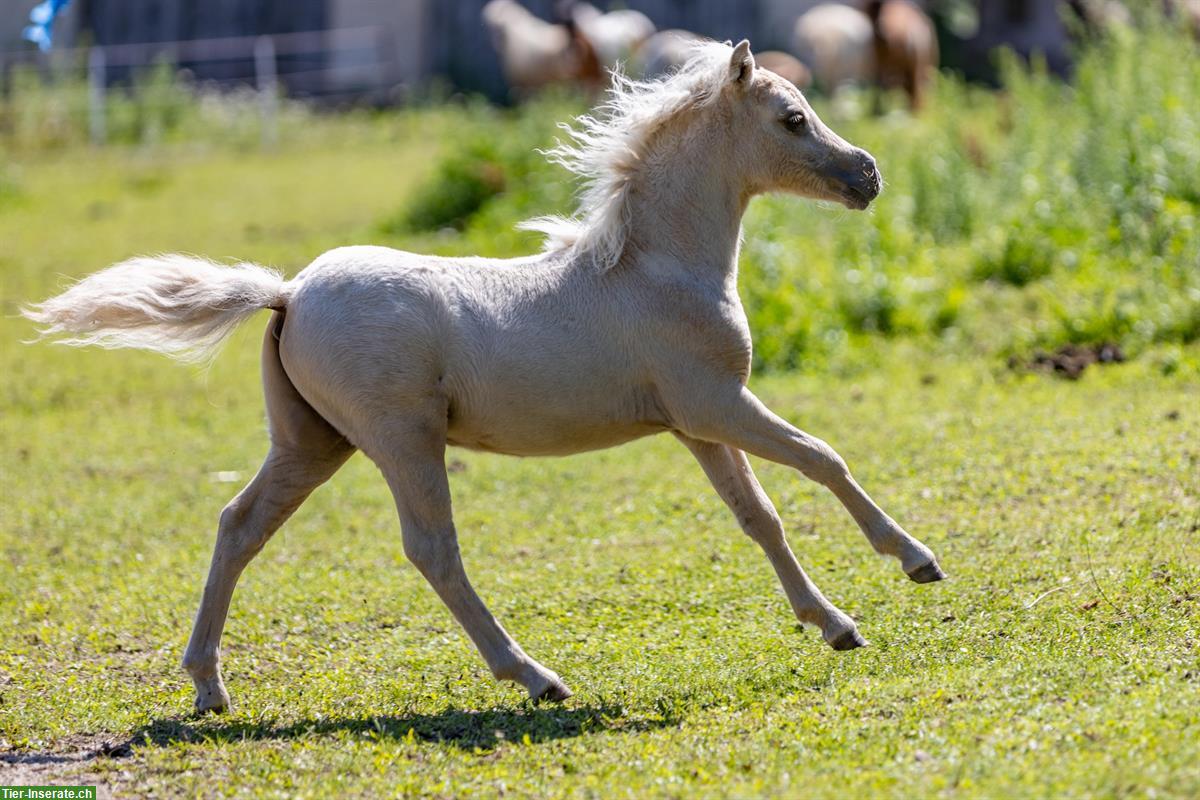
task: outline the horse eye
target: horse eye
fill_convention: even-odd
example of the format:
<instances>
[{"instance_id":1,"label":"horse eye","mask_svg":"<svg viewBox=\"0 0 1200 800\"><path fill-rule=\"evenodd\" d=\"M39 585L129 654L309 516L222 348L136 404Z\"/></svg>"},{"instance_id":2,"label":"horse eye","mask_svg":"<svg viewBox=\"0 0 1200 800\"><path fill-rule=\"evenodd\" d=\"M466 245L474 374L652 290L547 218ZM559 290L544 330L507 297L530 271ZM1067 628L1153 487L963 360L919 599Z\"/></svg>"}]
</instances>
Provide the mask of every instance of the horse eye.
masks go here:
<instances>
[{"instance_id":1,"label":"horse eye","mask_svg":"<svg viewBox=\"0 0 1200 800\"><path fill-rule=\"evenodd\" d=\"M806 119L804 114L800 113L795 113L782 120L785 126L791 133L798 133L802 131L806 124Z\"/></svg>"}]
</instances>

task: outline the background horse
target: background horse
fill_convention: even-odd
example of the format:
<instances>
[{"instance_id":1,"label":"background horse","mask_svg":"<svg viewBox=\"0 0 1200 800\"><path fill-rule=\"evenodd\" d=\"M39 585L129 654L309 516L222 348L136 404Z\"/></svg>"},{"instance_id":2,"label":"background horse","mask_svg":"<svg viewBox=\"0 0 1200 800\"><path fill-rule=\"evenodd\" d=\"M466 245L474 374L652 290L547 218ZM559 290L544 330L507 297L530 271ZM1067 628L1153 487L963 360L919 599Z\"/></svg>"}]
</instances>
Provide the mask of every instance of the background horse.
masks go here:
<instances>
[{"instance_id":1,"label":"background horse","mask_svg":"<svg viewBox=\"0 0 1200 800\"><path fill-rule=\"evenodd\" d=\"M706 40L690 31L678 29L670 29L657 32L643 43L636 54L635 61L638 66L638 72L648 78L660 77L681 69L687 62L699 44Z\"/></svg>"},{"instance_id":2,"label":"background horse","mask_svg":"<svg viewBox=\"0 0 1200 800\"><path fill-rule=\"evenodd\" d=\"M516 94L526 94L544 87L557 84L600 86L603 81L603 69L589 41L572 25L557 25L546 22L531 13L514 0L492 0L483 9L482 16L500 60L506 83Z\"/></svg>"},{"instance_id":3,"label":"background horse","mask_svg":"<svg viewBox=\"0 0 1200 800\"><path fill-rule=\"evenodd\" d=\"M548 233L545 253L518 259L437 258L378 247L346 247L323 254L289 282L266 268L245 264L225 268L187 255L135 259L100 272L24 313L67 343L138 347L187 357L209 354L234 327L261 309L275 310L263 340L262 368L271 449L258 473L221 513L213 559L183 663L197 688L196 709L221 710L231 703L219 667L219 643L236 582L244 568L306 497L359 449L378 465L396 501L405 552L465 629L498 679L518 681L535 701L571 695L559 676L525 653L495 619L470 584L460 556L444 459L449 445L523 456L568 454L668 431L690 450L745 532L763 547L799 620L819 627L826 642L839 651L865 644L854 621L826 598L803 571L787 543L779 516L753 474L747 452L791 467L834 492L878 552L895 556L911 579L924 583L944 577L932 553L876 506L832 447L774 414L748 388L752 339L736 286L741 219L751 196L781 190L864 210L883 184L873 158L826 128L794 85L757 66L746 41L735 47L712 43L700 47L683 69L660 81L638 83L617 76L609 99L596 116L586 116L551 157L584 178L577 216L534 220L527 226Z\"/></svg>"},{"instance_id":4,"label":"background horse","mask_svg":"<svg viewBox=\"0 0 1200 800\"><path fill-rule=\"evenodd\" d=\"M873 78L874 70L873 28L870 19L859 9L837 3L825 3L813 7L798 18L793 31L793 51L811 71L815 84L830 93L847 84L866 84Z\"/></svg>"},{"instance_id":5,"label":"background horse","mask_svg":"<svg viewBox=\"0 0 1200 800\"><path fill-rule=\"evenodd\" d=\"M872 23L873 33L875 78L880 89L902 88L908 96L910 107L914 112L921 108L929 85L932 81L938 65L938 44L933 24L926 14L908 0L871 0L865 9Z\"/></svg>"},{"instance_id":6,"label":"background horse","mask_svg":"<svg viewBox=\"0 0 1200 800\"><path fill-rule=\"evenodd\" d=\"M803 91L809 89L812 83L812 75L808 68L798 59L787 53L779 51L767 51L756 55L756 60L760 67L767 69L784 78Z\"/></svg>"},{"instance_id":7,"label":"background horse","mask_svg":"<svg viewBox=\"0 0 1200 800\"><path fill-rule=\"evenodd\" d=\"M636 10L624 9L603 13L589 3L573 3L567 12L575 27L589 42L602 66L611 70L630 60L641 44L655 34L656 26L646 15Z\"/></svg>"}]
</instances>

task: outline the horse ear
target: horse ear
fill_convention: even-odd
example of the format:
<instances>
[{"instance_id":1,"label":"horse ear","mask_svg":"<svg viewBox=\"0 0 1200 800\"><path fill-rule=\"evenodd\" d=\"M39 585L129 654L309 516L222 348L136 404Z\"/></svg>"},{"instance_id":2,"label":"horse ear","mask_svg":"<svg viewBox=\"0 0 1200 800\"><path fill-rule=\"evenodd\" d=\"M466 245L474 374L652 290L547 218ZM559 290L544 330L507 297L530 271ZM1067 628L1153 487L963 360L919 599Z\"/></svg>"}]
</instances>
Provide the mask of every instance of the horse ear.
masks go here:
<instances>
[{"instance_id":1,"label":"horse ear","mask_svg":"<svg viewBox=\"0 0 1200 800\"><path fill-rule=\"evenodd\" d=\"M730 82L748 85L753 75L756 65L750 49L750 42L744 39L734 47L730 62Z\"/></svg>"}]
</instances>

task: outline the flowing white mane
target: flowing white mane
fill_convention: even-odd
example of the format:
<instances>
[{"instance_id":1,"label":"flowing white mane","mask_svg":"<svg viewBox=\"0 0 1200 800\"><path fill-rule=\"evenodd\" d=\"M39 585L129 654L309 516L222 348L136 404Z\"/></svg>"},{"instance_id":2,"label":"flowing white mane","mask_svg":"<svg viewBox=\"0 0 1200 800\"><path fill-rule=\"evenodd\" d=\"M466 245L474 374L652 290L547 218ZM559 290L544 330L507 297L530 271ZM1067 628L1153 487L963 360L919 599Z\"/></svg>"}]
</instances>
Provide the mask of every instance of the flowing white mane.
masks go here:
<instances>
[{"instance_id":1,"label":"flowing white mane","mask_svg":"<svg viewBox=\"0 0 1200 800\"><path fill-rule=\"evenodd\" d=\"M717 97L728 76L731 45L711 41L698 44L684 66L662 78L641 82L614 71L607 100L591 113L576 118L575 125L559 125L570 137L545 153L550 162L561 165L584 180L574 217L550 216L534 218L518 225L520 229L538 231L546 235L546 251L572 249L575 255L590 258L598 270L604 271L616 265L624 249L628 225L628 202L630 182L661 126L683 111L706 104Z\"/></svg>"}]
</instances>

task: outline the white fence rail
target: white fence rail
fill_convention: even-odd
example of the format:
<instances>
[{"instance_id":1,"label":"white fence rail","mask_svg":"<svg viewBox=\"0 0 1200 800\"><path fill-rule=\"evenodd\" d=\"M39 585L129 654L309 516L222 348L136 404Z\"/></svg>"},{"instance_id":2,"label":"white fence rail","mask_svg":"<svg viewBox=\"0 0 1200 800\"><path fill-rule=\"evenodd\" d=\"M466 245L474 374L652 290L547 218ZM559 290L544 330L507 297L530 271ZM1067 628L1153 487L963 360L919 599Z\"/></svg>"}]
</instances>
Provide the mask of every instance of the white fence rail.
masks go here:
<instances>
[{"instance_id":1,"label":"white fence rail","mask_svg":"<svg viewBox=\"0 0 1200 800\"><path fill-rule=\"evenodd\" d=\"M88 121L89 138L98 145L107 141L107 100L114 71L141 68L160 63L183 67L234 61L245 62L244 72L234 77L204 80L205 84L221 86L240 85L252 86L258 93L263 145L274 145L278 136L279 97L284 85L292 83L318 87L314 95L337 94L339 90L354 92L379 89L388 82L391 55L380 27L362 27L278 34L95 46L84 48L56 48L47 55L29 50L0 52L0 72L20 63L31 63L48 74L77 70L79 64L86 64L89 108ZM317 66L295 65L298 69L280 69L280 60L293 57L311 57Z\"/></svg>"}]
</instances>

